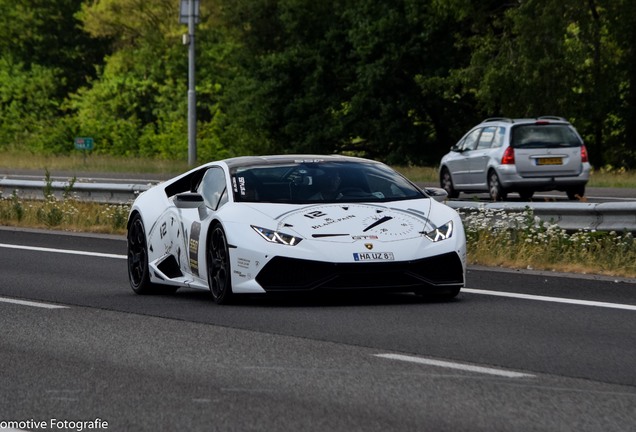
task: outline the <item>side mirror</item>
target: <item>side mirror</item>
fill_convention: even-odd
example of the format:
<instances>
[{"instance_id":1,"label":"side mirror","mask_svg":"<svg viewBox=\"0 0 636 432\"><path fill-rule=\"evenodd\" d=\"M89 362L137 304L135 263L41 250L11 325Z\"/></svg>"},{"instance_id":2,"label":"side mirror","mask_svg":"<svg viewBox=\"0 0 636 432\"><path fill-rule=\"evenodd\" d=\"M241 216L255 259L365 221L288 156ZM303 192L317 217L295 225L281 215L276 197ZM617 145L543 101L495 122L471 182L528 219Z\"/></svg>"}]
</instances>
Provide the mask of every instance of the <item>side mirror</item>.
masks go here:
<instances>
[{"instance_id":1,"label":"side mirror","mask_svg":"<svg viewBox=\"0 0 636 432\"><path fill-rule=\"evenodd\" d=\"M174 202L176 207L182 209L195 209L200 207L204 205L204 201L202 195L195 193L188 192L175 195Z\"/></svg>"},{"instance_id":2,"label":"side mirror","mask_svg":"<svg viewBox=\"0 0 636 432\"><path fill-rule=\"evenodd\" d=\"M457 145L453 145L450 149L450 151L455 152L461 153L463 150L459 147Z\"/></svg>"},{"instance_id":3,"label":"side mirror","mask_svg":"<svg viewBox=\"0 0 636 432\"><path fill-rule=\"evenodd\" d=\"M448 198L448 194L446 190L441 188L429 187L425 188L425 192L435 200L439 202L443 202Z\"/></svg>"}]
</instances>

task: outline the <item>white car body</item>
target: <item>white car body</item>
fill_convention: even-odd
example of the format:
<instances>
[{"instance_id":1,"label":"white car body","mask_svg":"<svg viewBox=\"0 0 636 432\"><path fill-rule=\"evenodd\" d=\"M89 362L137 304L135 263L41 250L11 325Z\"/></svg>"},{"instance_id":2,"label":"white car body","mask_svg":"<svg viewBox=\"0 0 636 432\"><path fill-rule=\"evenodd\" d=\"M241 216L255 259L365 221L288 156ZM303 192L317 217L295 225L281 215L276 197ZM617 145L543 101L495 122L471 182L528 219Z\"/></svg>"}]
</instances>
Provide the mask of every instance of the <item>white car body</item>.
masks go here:
<instances>
[{"instance_id":1,"label":"white car body","mask_svg":"<svg viewBox=\"0 0 636 432\"><path fill-rule=\"evenodd\" d=\"M371 201L359 196L324 201L272 202L266 198L247 198L246 180L249 167L293 167L302 164L289 182L288 188L313 188L317 178L304 173L325 171L320 167L335 164L340 167L369 166L383 175L385 171L398 175L383 164L363 159L338 156L293 155L234 158L206 164L154 187L140 195L133 204L129 220L129 274L133 290L139 293L151 292L157 286L187 287L212 291L215 301L221 304L235 294L260 293L279 291L308 291L320 289L379 289L437 294L453 298L464 284L466 264L466 241L461 220L456 211L418 189L421 196L388 201L379 190L368 191ZM210 177L217 176L215 187L221 189L222 174L225 178L225 192L210 194L204 191L203 174L213 168ZM225 236L227 258L222 250L217 261L229 261L219 269L215 263L215 241L211 239L216 227L217 235ZM277 188L285 192L285 183L272 181L261 186L263 196ZM141 220L145 246L141 245L139 223L135 220ZM228 285L229 293L214 292ZM214 281L220 282L219 289L210 289ZM400 176L403 185L415 186Z\"/></svg>"}]
</instances>

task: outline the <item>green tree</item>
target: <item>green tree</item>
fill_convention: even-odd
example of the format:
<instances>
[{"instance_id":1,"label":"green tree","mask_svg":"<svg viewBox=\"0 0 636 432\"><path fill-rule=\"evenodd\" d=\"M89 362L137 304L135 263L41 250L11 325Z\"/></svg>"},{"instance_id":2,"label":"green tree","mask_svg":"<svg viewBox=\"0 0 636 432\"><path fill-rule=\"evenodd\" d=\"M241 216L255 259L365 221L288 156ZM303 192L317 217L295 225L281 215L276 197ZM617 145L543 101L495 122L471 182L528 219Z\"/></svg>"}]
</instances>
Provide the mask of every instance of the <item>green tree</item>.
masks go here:
<instances>
[{"instance_id":1,"label":"green tree","mask_svg":"<svg viewBox=\"0 0 636 432\"><path fill-rule=\"evenodd\" d=\"M589 0L590 7L595 9L597 13L597 18L602 24L601 34L606 46L614 53L613 57L616 61L616 67L611 67L610 72L617 95L613 100L612 110L604 119L605 133L608 137L608 144L607 148L610 158L607 162L617 166L625 166L632 169L636 168L636 3L629 0L618 0L610 2L602 2ZM599 67L603 70L607 66L601 61Z\"/></svg>"},{"instance_id":2,"label":"green tree","mask_svg":"<svg viewBox=\"0 0 636 432\"><path fill-rule=\"evenodd\" d=\"M64 97L67 93L77 88L85 82L87 77L95 76L95 65L100 63L107 49L106 41L100 38L94 38L80 28L79 23L75 16L83 2L82 0L0 0L0 8L3 12L0 16L0 52L2 56L10 56L15 62L21 63L27 70L33 63L52 70L64 71L58 78L58 98Z\"/></svg>"},{"instance_id":3,"label":"green tree","mask_svg":"<svg viewBox=\"0 0 636 432\"><path fill-rule=\"evenodd\" d=\"M481 27L468 41L472 48L471 65L462 72L466 87L474 91L479 110L488 114L515 117L546 115L559 115L570 119L584 136L594 165L599 166L615 158L608 150L617 144L614 133L622 115L616 111L620 88L625 84L620 77L619 52L615 39L607 30L611 27L608 11L592 0L583 4L575 0L527 0L519 3L511 3L497 15L490 26Z\"/></svg>"},{"instance_id":4,"label":"green tree","mask_svg":"<svg viewBox=\"0 0 636 432\"><path fill-rule=\"evenodd\" d=\"M112 39L114 51L106 60L104 68L100 70L98 79L72 96L70 104L82 133L92 134L100 144L100 151L116 154L135 154L176 159L183 159L187 154L187 48L181 44L181 35L188 30L178 22L178 2L170 0L100 0L84 4L79 16L90 35ZM227 45L215 25L216 10L201 6L201 21L196 28L197 46L197 91L198 137L199 157L204 160L230 154L222 144L219 135L224 116L219 104L223 65Z\"/></svg>"},{"instance_id":5,"label":"green tree","mask_svg":"<svg viewBox=\"0 0 636 432\"><path fill-rule=\"evenodd\" d=\"M455 62L462 62L451 35L460 31L459 24L444 6L444 2L405 0L391 2L361 1L337 1L315 2L304 0L226 0L226 21L238 30L246 52L243 79L253 91L248 94L253 110L243 114L242 123L255 125L269 139L272 150L308 152L349 152L395 162L433 163L449 146L450 126L465 113L466 106L453 90L457 81L450 73Z\"/></svg>"},{"instance_id":6,"label":"green tree","mask_svg":"<svg viewBox=\"0 0 636 432\"><path fill-rule=\"evenodd\" d=\"M3 12L0 19L0 146L42 152L60 152L71 143L71 133L67 122L63 118L63 100L70 91L74 91L91 76L95 75L95 66L106 51L102 39L94 39L80 29L74 15L80 7L81 0L0 0L0 5Z\"/></svg>"}]
</instances>

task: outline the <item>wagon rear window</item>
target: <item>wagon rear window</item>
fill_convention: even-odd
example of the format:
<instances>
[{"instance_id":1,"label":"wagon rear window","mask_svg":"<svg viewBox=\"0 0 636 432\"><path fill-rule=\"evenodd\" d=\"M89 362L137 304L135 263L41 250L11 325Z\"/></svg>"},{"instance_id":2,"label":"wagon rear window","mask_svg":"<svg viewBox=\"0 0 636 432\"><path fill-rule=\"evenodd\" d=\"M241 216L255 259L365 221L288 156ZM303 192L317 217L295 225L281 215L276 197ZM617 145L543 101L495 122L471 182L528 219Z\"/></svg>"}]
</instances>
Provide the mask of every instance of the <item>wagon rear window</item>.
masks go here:
<instances>
[{"instance_id":1,"label":"wagon rear window","mask_svg":"<svg viewBox=\"0 0 636 432\"><path fill-rule=\"evenodd\" d=\"M567 125L541 124L531 124L529 125L521 125L517 126L512 129L512 138L511 143L513 148L535 148L558 147L577 147L582 145L581 140L573 129Z\"/></svg>"}]
</instances>

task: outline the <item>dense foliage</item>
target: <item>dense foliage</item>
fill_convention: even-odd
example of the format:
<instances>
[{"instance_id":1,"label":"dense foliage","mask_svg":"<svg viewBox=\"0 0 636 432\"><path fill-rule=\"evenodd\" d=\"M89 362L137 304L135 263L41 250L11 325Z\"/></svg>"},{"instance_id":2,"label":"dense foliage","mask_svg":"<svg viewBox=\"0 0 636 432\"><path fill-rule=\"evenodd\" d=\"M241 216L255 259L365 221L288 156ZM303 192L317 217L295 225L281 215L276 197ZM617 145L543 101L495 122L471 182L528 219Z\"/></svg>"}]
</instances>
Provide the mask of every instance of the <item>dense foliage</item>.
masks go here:
<instances>
[{"instance_id":1,"label":"dense foliage","mask_svg":"<svg viewBox=\"0 0 636 432\"><path fill-rule=\"evenodd\" d=\"M559 115L570 119L585 138L594 166L636 167L636 1L519 0L507 2L488 0L201 0L201 16L195 32L197 81L198 156L201 161L233 155L288 152L347 153L364 155L392 163L434 165L466 129L485 117ZM0 0L4 12L0 19L0 148L29 152L71 153L75 136L93 136L97 151L105 154L187 159L187 103L188 51L181 38L188 28L179 22L179 0Z\"/></svg>"}]
</instances>

